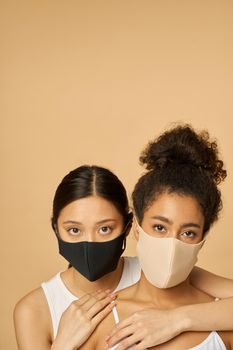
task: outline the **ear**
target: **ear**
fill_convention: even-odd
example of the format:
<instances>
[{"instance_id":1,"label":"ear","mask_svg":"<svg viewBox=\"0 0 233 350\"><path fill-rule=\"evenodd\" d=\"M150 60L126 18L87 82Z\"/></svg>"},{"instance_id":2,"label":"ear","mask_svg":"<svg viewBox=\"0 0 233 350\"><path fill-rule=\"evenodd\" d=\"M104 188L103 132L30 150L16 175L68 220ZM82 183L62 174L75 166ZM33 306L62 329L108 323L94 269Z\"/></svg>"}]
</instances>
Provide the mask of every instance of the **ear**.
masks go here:
<instances>
[{"instance_id":1,"label":"ear","mask_svg":"<svg viewBox=\"0 0 233 350\"><path fill-rule=\"evenodd\" d=\"M134 235L136 240L138 241L139 237L139 234L137 225L137 221L135 217L133 218L133 222L132 226Z\"/></svg>"},{"instance_id":2,"label":"ear","mask_svg":"<svg viewBox=\"0 0 233 350\"><path fill-rule=\"evenodd\" d=\"M132 223L133 215L131 211L128 215L128 218L125 228L124 227L125 237L126 237L128 236L132 227Z\"/></svg>"},{"instance_id":3,"label":"ear","mask_svg":"<svg viewBox=\"0 0 233 350\"><path fill-rule=\"evenodd\" d=\"M53 230L58 237L58 233L57 222L56 224L52 218L51 221L51 225Z\"/></svg>"}]
</instances>

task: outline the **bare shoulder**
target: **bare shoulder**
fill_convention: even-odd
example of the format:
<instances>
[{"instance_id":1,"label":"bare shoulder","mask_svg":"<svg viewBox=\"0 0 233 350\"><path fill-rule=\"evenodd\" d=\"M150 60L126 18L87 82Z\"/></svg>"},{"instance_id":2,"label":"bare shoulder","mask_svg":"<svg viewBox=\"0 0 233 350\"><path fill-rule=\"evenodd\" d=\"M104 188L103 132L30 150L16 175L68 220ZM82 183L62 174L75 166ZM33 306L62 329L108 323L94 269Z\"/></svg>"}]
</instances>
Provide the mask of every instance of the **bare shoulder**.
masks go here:
<instances>
[{"instance_id":1,"label":"bare shoulder","mask_svg":"<svg viewBox=\"0 0 233 350\"><path fill-rule=\"evenodd\" d=\"M43 318L49 316L49 312L47 302L43 291L41 287L32 291L25 296L20 300L18 302L15 307L14 312L14 319L29 317L32 319L34 318L38 320L38 316Z\"/></svg>"},{"instance_id":2,"label":"bare shoulder","mask_svg":"<svg viewBox=\"0 0 233 350\"><path fill-rule=\"evenodd\" d=\"M233 296L233 280L222 276L217 275L201 268L196 266L195 266L190 275L190 281L192 285L208 294L212 296L222 298L220 299L229 298Z\"/></svg>"},{"instance_id":3,"label":"bare shoulder","mask_svg":"<svg viewBox=\"0 0 233 350\"><path fill-rule=\"evenodd\" d=\"M52 336L52 327L50 315L46 299L43 291L41 287L34 290L22 298L16 305L14 311L14 321L17 341L20 349L25 350L34 348L36 350L43 349L45 350L50 349Z\"/></svg>"}]
</instances>

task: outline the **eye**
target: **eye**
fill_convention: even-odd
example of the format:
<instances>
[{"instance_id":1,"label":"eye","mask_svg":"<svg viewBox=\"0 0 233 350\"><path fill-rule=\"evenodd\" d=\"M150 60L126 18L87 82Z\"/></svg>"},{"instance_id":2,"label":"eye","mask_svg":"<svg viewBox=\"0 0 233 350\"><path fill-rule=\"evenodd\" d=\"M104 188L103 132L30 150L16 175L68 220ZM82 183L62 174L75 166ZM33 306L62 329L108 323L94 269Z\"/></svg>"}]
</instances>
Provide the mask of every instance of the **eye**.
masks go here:
<instances>
[{"instance_id":1,"label":"eye","mask_svg":"<svg viewBox=\"0 0 233 350\"><path fill-rule=\"evenodd\" d=\"M161 233L161 232L165 232L166 230L166 229L163 225L159 224L157 224L153 226L153 229L158 232Z\"/></svg>"},{"instance_id":2,"label":"eye","mask_svg":"<svg viewBox=\"0 0 233 350\"><path fill-rule=\"evenodd\" d=\"M196 237L196 233L192 231L187 231L181 234L186 238L195 238Z\"/></svg>"},{"instance_id":3,"label":"eye","mask_svg":"<svg viewBox=\"0 0 233 350\"><path fill-rule=\"evenodd\" d=\"M80 234L80 229L79 229L75 227L71 228L70 228L66 231L70 232L68 233L75 236Z\"/></svg>"},{"instance_id":4,"label":"eye","mask_svg":"<svg viewBox=\"0 0 233 350\"><path fill-rule=\"evenodd\" d=\"M108 234L112 232L112 228L109 226L104 226L100 228L98 232L101 234Z\"/></svg>"}]
</instances>

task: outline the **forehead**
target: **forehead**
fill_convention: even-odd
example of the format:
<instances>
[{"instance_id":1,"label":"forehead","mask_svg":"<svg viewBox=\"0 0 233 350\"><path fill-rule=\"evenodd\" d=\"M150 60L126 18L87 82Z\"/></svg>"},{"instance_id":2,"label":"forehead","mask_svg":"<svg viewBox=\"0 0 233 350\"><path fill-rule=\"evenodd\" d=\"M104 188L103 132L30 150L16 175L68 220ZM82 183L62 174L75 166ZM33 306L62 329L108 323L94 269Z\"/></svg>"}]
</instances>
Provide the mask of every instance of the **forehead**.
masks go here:
<instances>
[{"instance_id":1,"label":"forehead","mask_svg":"<svg viewBox=\"0 0 233 350\"><path fill-rule=\"evenodd\" d=\"M163 193L156 198L151 203L147 210L146 210L143 217L151 217L155 215L158 215L175 220L183 221L192 220L204 221L202 210L198 202L195 198L191 196L174 193Z\"/></svg>"},{"instance_id":2,"label":"forehead","mask_svg":"<svg viewBox=\"0 0 233 350\"><path fill-rule=\"evenodd\" d=\"M62 218L66 216L70 216L84 218L89 217L95 219L103 218L107 216L122 217L118 210L113 203L99 196L87 196L89 197L82 198L74 201L70 203L63 208L60 213L59 218Z\"/></svg>"}]
</instances>

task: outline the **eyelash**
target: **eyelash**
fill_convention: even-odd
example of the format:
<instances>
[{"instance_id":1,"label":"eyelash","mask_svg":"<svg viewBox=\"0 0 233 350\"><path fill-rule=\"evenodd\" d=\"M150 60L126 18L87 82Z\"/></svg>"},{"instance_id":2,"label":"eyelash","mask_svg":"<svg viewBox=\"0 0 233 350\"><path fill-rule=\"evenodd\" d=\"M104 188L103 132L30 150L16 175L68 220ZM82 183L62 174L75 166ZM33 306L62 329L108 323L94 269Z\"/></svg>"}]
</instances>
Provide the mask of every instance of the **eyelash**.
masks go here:
<instances>
[{"instance_id":1,"label":"eyelash","mask_svg":"<svg viewBox=\"0 0 233 350\"><path fill-rule=\"evenodd\" d=\"M186 231L181 234L188 238L195 238L196 234L195 232L191 231ZM190 234L191 232L192 236L188 236L185 234L189 233Z\"/></svg>"},{"instance_id":2,"label":"eyelash","mask_svg":"<svg viewBox=\"0 0 233 350\"><path fill-rule=\"evenodd\" d=\"M106 235L112 232L113 228L109 226L102 226L104 227L100 227L98 230L98 234L99 233L102 235ZM68 229L67 230L67 231L70 235L75 236L76 236L80 234L80 229L76 227L72 227ZM108 232L99 232L104 228L108 228ZM79 232L72 232L72 230L76 230Z\"/></svg>"},{"instance_id":3,"label":"eyelash","mask_svg":"<svg viewBox=\"0 0 233 350\"><path fill-rule=\"evenodd\" d=\"M67 228L67 232L70 234L74 236L79 235L80 231L81 230L75 227L73 227L68 229ZM78 230L78 232L73 232L72 234L71 230Z\"/></svg>"},{"instance_id":4,"label":"eyelash","mask_svg":"<svg viewBox=\"0 0 233 350\"><path fill-rule=\"evenodd\" d=\"M153 226L153 229L158 232L160 233L165 231L164 230L166 230L166 229L163 225L159 224L157 224ZM163 230L158 230L157 231L158 227L162 228Z\"/></svg>"},{"instance_id":5,"label":"eyelash","mask_svg":"<svg viewBox=\"0 0 233 350\"><path fill-rule=\"evenodd\" d=\"M104 226L102 227L97 231L101 234L104 235L106 235L112 232L113 228L109 226ZM103 229L104 228L108 228L109 231L107 233L105 232L101 232L103 233L99 232L102 228Z\"/></svg>"},{"instance_id":6,"label":"eyelash","mask_svg":"<svg viewBox=\"0 0 233 350\"><path fill-rule=\"evenodd\" d=\"M187 231L183 232L180 234L187 238L194 238L196 237L196 233L192 231ZM158 232L161 233L165 232L166 230L166 229L163 225L159 224L157 224L153 226L153 229ZM186 235L188 233L193 235L189 236ZM158 230L158 227L162 228L162 230Z\"/></svg>"}]
</instances>

